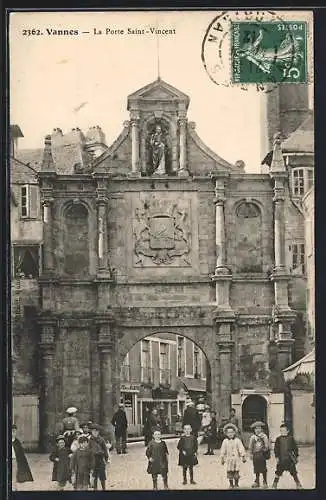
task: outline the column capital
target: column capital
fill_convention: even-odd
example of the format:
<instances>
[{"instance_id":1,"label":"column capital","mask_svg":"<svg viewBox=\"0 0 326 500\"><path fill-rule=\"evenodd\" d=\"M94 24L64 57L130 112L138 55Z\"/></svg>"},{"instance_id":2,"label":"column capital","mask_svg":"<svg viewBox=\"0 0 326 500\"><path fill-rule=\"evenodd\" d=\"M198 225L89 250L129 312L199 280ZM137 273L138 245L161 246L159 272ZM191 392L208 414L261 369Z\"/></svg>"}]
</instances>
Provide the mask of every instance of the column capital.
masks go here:
<instances>
[{"instance_id":1,"label":"column capital","mask_svg":"<svg viewBox=\"0 0 326 500\"><path fill-rule=\"evenodd\" d=\"M55 345L53 341L53 343L50 342L42 341L39 344L43 359L46 358L52 358L54 354L54 349Z\"/></svg>"},{"instance_id":2,"label":"column capital","mask_svg":"<svg viewBox=\"0 0 326 500\"><path fill-rule=\"evenodd\" d=\"M228 354L232 352L234 346L234 342L232 341L218 341L217 343L219 351L219 354Z\"/></svg>"},{"instance_id":3,"label":"column capital","mask_svg":"<svg viewBox=\"0 0 326 500\"><path fill-rule=\"evenodd\" d=\"M215 190L215 195L213 201L216 206L223 206L226 200L226 199L225 195L216 191Z\"/></svg>"},{"instance_id":4,"label":"column capital","mask_svg":"<svg viewBox=\"0 0 326 500\"><path fill-rule=\"evenodd\" d=\"M96 204L99 207L104 206L102 207L106 207L108 202L109 201L107 195L106 197L106 193L104 193L100 192L102 193L97 193Z\"/></svg>"},{"instance_id":5,"label":"column capital","mask_svg":"<svg viewBox=\"0 0 326 500\"><path fill-rule=\"evenodd\" d=\"M187 122L187 118L184 116L185 117L181 116L178 119L179 126L185 127L185 126Z\"/></svg>"},{"instance_id":6,"label":"column capital","mask_svg":"<svg viewBox=\"0 0 326 500\"><path fill-rule=\"evenodd\" d=\"M54 201L54 198L50 196L48 197L43 197L42 202L41 202L43 207L46 206L48 207L51 206Z\"/></svg>"},{"instance_id":7,"label":"column capital","mask_svg":"<svg viewBox=\"0 0 326 500\"><path fill-rule=\"evenodd\" d=\"M275 189L274 192L273 200L274 204L280 202L284 202L285 200L285 193L284 189Z\"/></svg>"},{"instance_id":8,"label":"column capital","mask_svg":"<svg viewBox=\"0 0 326 500\"><path fill-rule=\"evenodd\" d=\"M129 122L132 127L138 127L140 123L140 116L136 115L138 116L132 116L130 122Z\"/></svg>"}]
</instances>

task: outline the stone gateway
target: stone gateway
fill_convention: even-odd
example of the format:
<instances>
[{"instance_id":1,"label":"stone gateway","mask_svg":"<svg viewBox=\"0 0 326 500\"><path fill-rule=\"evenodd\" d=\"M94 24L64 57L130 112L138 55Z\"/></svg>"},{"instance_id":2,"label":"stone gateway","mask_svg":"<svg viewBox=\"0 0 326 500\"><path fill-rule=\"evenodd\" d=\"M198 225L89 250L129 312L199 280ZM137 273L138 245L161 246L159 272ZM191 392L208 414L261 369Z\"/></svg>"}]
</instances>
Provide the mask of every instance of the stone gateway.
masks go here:
<instances>
[{"instance_id":1,"label":"stone gateway","mask_svg":"<svg viewBox=\"0 0 326 500\"><path fill-rule=\"evenodd\" d=\"M87 155L87 142L78 129L84 165L75 171L72 154L61 155L62 134L56 132L46 138L42 164L38 174L43 215L43 268L39 280L41 303L37 321L40 329L39 349L42 372L40 422L42 442L46 444L67 407L72 404L79 408L79 419L98 421L105 427L111 422L114 407L120 400L120 367L126 354L142 338L159 333L169 332L189 338L204 351L210 366L210 399L219 419L228 417L232 403L241 416L241 405L249 394L257 394L266 405L269 419L276 415L276 430L284 413L284 389L281 377L271 377L291 363L296 332L293 327L300 305L299 290L305 290L305 281L291 274L289 246L304 241L303 215L299 207L291 202L287 168L283 160L280 141L275 140L272 162L268 174L246 174L241 161L231 165L208 148L197 135L194 123L187 120L189 97L163 80L159 79L128 96L129 120L114 143L97 155ZM152 169L148 169L149 145Z\"/></svg>"}]
</instances>

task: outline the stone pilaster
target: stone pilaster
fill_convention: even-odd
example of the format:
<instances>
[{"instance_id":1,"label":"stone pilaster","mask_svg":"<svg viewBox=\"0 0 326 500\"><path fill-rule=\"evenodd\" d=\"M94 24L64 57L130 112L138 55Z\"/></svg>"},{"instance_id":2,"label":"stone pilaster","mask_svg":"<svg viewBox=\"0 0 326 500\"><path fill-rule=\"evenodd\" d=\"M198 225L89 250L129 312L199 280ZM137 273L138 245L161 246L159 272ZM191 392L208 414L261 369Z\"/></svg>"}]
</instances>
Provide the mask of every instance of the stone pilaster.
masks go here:
<instances>
[{"instance_id":1,"label":"stone pilaster","mask_svg":"<svg viewBox=\"0 0 326 500\"><path fill-rule=\"evenodd\" d=\"M181 117L179 120L179 166L178 175L181 176L188 176L189 174L188 170L187 169L187 162L186 139L186 131L187 121L185 117Z\"/></svg>"},{"instance_id":2,"label":"stone pilaster","mask_svg":"<svg viewBox=\"0 0 326 500\"><path fill-rule=\"evenodd\" d=\"M218 306L224 309L230 309L230 288L232 277L230 270L226 267L226 245L225 222L224 206L225 200L225 181L224 177L217 177L215 180L215 196L214 200L215 206L215 229L216 251L216 263L215 272L211 279L216 282L216 302Z\"/></svg>"},{"instance_id":3,"label":"stone pilaster","mask_svg":"<svg viewBox=\"0 0 326 500\"><path fill-rule=\"evenodd\" d=\"M132 115L131 120L131 129L132 151L132 174L138 174L139 171L140 153L139 128L139 123L140 119L138 115Z\"/></svg>"},{"instance_id":4,"label":"stone pilaster","mask_svg":"<svg viewBox=\"0 0 326 500\"><path fill-rule=\"evenodd\" d=\"M113 408L115 403L113 395L113 367L114 359L113 361L114 349L111 328L110 321L98 321L98 347L100 359L100 422L106 431L110 424L113 413Z\"/></svg>"},{"instance_id":5,"label":"stone pilaster","mask_svg":"<svg viewBox=\"0 0 326 500\"><path fill-rule=\"evenodd\" d=\"M40 440L43 451L48 452L53 444L53 437L55 433L56 419L55 394L55 389L54 382L55 378L54 369L54 354L55 346L56 324L55 320L42 320L41 325L41 340L39 345L41 354L42 376L42 386L40 416L41 416L40 427L41 440Z\"/></svg>"},{"instance_id":6,"label":"stone pilaster","mask_svg":"<svg viewBox=\"0 0 326 500\"><path fill-rule=\"evenodd\" d=\"M96 199L98 211L97 212L98 241L98 270L100 273L108 270L108 243L107 220L108 215L107 212L107 206L108 202L106 186L106 182L103 180L98 180L97 195L97 199Z\"/></svg>"},{"instance_id":7,"label":"stone pilaster","mask_svg":"<svg viewBox=\"0 0 326 500\"><path fill-rule=\"evenodd\" d=\"M220 366L220 419L227 418L229 417L231 406L232 382L232 359L233 341L218 341L218 347Z\"/></svg>"},{"instance_id":8,"label":"stone pilaster","mask_svg":"<svg viewBox=\"0 0 326 500\"><path fill-rule=\"evenodd\" d=\"M295 341L292 337L292 332L291 328L295 320L296 314L290 310L287 311L274 307L273 316L276 331L275 334L275 341L278 347L278 359L280 368L283 369L289 366L292 362L292 351L293 345Z\"/></svg>"},{"instance_id":9,"label":"stone pilaster","mask_svg":"<svg viewBox=\"0 0 326 500\"><path fill-rule=\"evenodd\" d=\"M52 274L54 271L54 266L53 243L53 218L52 214L53 198L49 197L44 198L42 203L43 207L43 266L44 274Z\"/></svg>"}]
</instances>

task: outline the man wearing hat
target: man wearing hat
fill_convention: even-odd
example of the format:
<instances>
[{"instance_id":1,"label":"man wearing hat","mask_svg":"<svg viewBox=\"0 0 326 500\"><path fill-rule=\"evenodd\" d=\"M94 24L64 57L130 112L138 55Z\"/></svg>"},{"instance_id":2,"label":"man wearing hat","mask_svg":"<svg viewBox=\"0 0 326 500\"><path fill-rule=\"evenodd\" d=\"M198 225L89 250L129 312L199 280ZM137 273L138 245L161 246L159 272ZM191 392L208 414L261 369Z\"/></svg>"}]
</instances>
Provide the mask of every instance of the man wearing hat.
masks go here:
<instances>
[{"instance_id":1,"label":"man wearing hat","mask_svg":"<svg viewBox=\"0 0 326 500\"><path fill-rule=\"evenodd\" d=\"M266 461L270 456L270 448L269 441L267 435L263 431L265 424L261 421L256 421L250 426L254 433L250 438L250 439L248 448L249 452L251 460L252 458L255 477L255 480L252 486L254 488L260 488L260 473L263 477L263 487L267 489L267 472Z\"/></svg>"},{"instance_id":2,"label":"man wearing hat","mask_svg":"<svg viewBox=\"0 0 326 500\"><path fill-rule=\"evenodd\" d=\"M121 453L126 454L127 452L126 447L127 449L127 429L128 425L126 413L125 412L123 403L118 404L118 410L115 412L111 421L112 425L114 426L115 432L116 445L117 453L119 454Z\"/></svg>"},{"instance_id":3,"label":"man wearing hat","mask_svg":"<svg viewBox=\"0 0 326 500\"><path fill-rule=\"evenodd\" d=\"M89 447L93 454L95 459L94 472L93 471L94 485L94 490L98 490L97 489L98 478L101 483L102 490L106 490L106 464L109 458L108 452L105 440L100 434L101 427L96 424L92 424L91 429L91 435L88 442L89 443Z\"/></svg>"},{"instance_id":4,"label":"man wearing hat","mask_svg":"<svg viewBox=\"0 0 326 500\"><path fill-rule=\"evenodd\" d=\"M192 400L187 401L187 406L183 416L183 420L182 424L184 428L185 425L189 425L191 426L193 435L197 438L198 437L198 433L201 427L201 417Z\"/></svg>"}]
</instances>

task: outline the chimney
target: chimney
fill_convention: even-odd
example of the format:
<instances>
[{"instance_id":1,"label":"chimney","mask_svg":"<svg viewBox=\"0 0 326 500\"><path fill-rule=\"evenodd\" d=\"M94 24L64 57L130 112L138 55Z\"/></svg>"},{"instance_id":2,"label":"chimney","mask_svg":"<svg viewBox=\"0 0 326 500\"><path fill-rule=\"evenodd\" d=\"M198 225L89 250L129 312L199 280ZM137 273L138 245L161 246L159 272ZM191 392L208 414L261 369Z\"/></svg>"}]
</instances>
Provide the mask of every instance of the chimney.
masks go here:
<instances>
[{"instance_id":1,"label":"chimney","mask_svg":"<svg viewBox=\"0 0 326 500\"><path fill-rule=\"evenodd\" d=\"M96 125L98 126L94 126L90 127L86 135L86 142L89 143L97 143L106 145L106 139L105 135L100 126Z\"/></svg>"},{"instance_id":2,"label":"chimney","mask_svg":"<svg viewBox=\"0 0 326 500\"><path fill-rule=\"evenodd\" d=\"M47 135L46 137L45 135L44 147L43 158L42 162L41 171L51 172L55 172L55 167L53 158L52 153L52 140L51 135Z\"/></svg>"},{"instance_id":3,"label":"chimney","mask_svg":"<svg viewBox=\"0 0 326 500\"><path fill-rule=\"evenodd\" d=\"M22 132L19 126L17 125L11 125L10 128L10 156L15 157L16 153L18 149L18 140L20 137L24 137Z\"/></svg>"}]
</instances>

